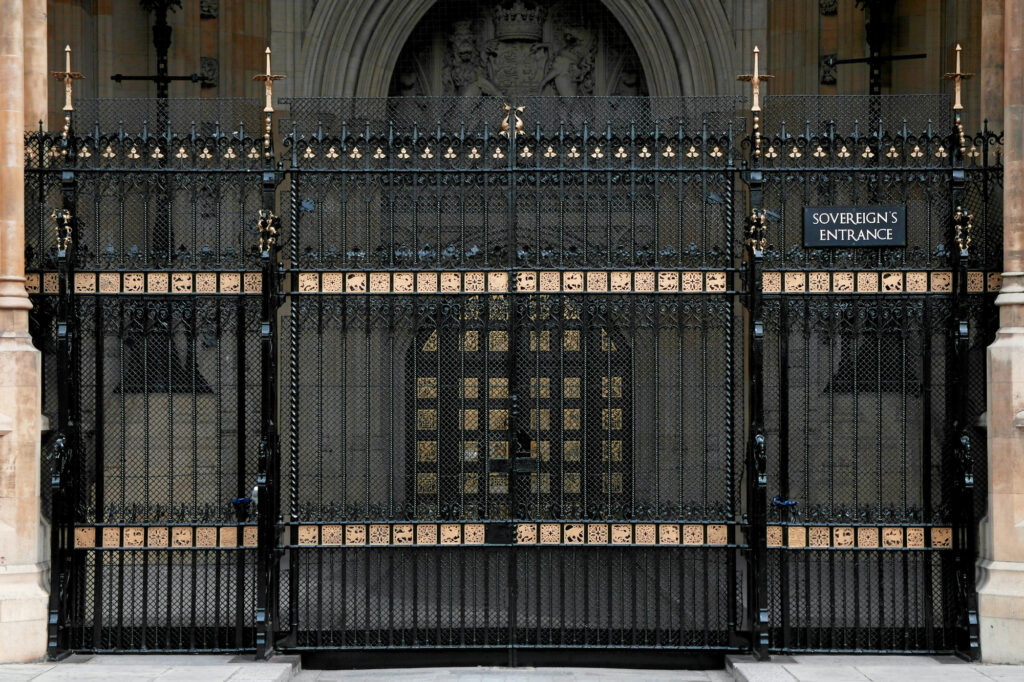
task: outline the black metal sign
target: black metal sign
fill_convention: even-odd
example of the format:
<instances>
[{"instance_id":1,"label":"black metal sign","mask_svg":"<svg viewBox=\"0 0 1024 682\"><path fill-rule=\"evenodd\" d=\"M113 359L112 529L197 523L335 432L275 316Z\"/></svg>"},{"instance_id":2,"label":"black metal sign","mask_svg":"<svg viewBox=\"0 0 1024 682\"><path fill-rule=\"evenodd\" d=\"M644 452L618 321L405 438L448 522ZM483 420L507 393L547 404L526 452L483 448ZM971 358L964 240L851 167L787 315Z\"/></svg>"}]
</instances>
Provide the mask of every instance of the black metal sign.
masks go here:
<instances>
[{"instance_id":1,"label":"black metal sign","mask_svg":"<svg viewBox=\"0 0 1024 682\"><path fill-rule=\"evenodd\" d=\"M906 246L906 210L905 206L859 206L855 207L804 207L804 247L843 247Z\"/></svg>"}]
</instances>

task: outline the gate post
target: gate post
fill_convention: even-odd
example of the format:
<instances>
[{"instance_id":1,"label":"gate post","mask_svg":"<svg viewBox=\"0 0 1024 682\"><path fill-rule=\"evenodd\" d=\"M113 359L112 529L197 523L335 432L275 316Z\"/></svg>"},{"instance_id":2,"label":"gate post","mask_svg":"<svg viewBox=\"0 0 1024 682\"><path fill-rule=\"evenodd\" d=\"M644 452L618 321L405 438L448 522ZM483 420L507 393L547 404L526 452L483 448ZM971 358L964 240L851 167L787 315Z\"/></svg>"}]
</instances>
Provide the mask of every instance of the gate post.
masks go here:
<instances>
[{"instance_id":1,"label":"gate post","mask_svg":"<svg viewBox=\"0 0 1024 682\"><path fill-rule=\"evenodd\" d=\"M765 214L761 206L763 174L756 166L746 173L750 199L751 211L746 223L747 271L747 306L750 317L748 335L749 361L749 396L746 465L748 488L748 541L750 556L750 571L748 605L752 632L751 644L754 656L760 660L768 659L769 633L769 617L767 603L766 506L767 501L766 444L763 423L763 360L764 326L761 301L763 254L766 243L764 222Z\"/></svg>"},{"instance_id":2,"label":"gate post","mask_svg":"<svg viewBox=\"0 0 1024 682\"><path fill-rule=\"evenodd\" d=\"M255 76L254 80L263 80L266 88L263 139L263 167L258 225L261 266L261 313L260 334L261 356L261 430L257 468L257 508L258 530L256 605L255 623L256 633L256 655L259 660L267 658L273 653L278 607L278 545L276 533L279 511L280 448L277 422L278 396L277 355L277 311L279 300L279 270L277 260L281 221L274 211L280 174L275 168L272 138L272 82L283 77L271 75L269 46L266 51L266 74Z\"/></svg>"},{"instance_id":3,"label":"gate post","mask_svg":"<svg viewBox=\"0 0 1024 682\"><path fill-rule=\"evenodd\" d=\"M968 297L968 265L973 216L964 207L966 196L966 174L963 165L966 148L960 92L961 81L971 75L960 72L960 47L956 45L956 72L945 75L955 83L954 116L951 145L951 192L954 211L951 222L953 263L953 326L951 333L953 342L955 369L953 373L951 395L955 396L952 435L957 475L954 479L959 499L955 506L955 570L958 600L956 650L959 655L970 660L980 660L980 639L975 571L977 551L977 533L974 492L974 466L967 400L962 398L969 388L970 323Z\"/></svg>"},{"instance_id":4,"label":"gate post","mask_svg":"<svg viewBox=\"0 0 1024 682\"><path fill-rule=\"evenodd\" d=\"M56 233L56 260L58 284L55 361L57 385L57 417L56 434L49 455L51 459L51 526L50 541L51 567L47 633L47 658L55 660L66 656L63 630L69 605L73 558L71 550L76 499L76 492L81 488L75 482L76 457L80 456L77 413L77 316L75 311L74 288L77 236L77 220L75 216L77 185L74 168L76 152L73 142L72 109L66 106L59 151L63 168L61 172L61 208L53 211Z\"/></svg>"},{"instance_id":5,"label":"gate post","mask_svg":"<svg viewBox=\"0 0 1024 682\"><path fill-rule=\"evenodd\" d=\"M745 222L747 308L750 315L748 337L749 359L749 396L746 459L746 468L748 491L747 536L750 565L748 591L748 604L751 627L751 651L758 660L768 660L769 622L767 590L766 505L767 501L766 446L763 409L763 358L764 326L761 300L763 255L767 242L765 227L765 213L762 207L763 193L763 173L760 166L761 127L760 84L774 76L759 73L759 49L755 46L753 50L753 72L737 78L750 82L752 94L751 109L753 129L750 168L744 175L749 192L750 213Z\"/></svg>"}]
</instances>

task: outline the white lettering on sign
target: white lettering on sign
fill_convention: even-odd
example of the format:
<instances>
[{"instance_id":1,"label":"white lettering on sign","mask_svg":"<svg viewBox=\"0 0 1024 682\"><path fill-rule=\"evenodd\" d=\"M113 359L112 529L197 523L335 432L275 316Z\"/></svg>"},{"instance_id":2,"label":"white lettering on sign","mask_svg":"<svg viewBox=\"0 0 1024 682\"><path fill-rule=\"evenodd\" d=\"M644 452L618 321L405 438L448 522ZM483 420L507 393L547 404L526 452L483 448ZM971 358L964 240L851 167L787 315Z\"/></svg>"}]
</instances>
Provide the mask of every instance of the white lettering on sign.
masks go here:
<instances>
[{"instance_id":1,"label":"white lettering on sign","mask_svg":"<svg viewBox=\"0 0 1024 682\"><path fill-rule=\"evenodd\" d=\"M902 206L866 206L854 207L804 208L804 246L839 246L902 246L906 244L906 208Z\"/></svg>"},{"instance_id":2,"label":"white lettering on sign","mask_svg":"<svg viewBox=\"0 0 1024 682\"><path fill-rule=\"evenodd\" d=\"M823 229L819 231L821 241L849 241L856 242L872 240L879 240L892 241L892 229L877 228L879 229L870 229L862 228L860 229L835 229L827 230Z\"/></svg>"},{"instance_id":3,"label":"white lettering on sign","mask_svg":"<svg viewBox=\"0 0 1024 682\"><path fill-rule=\"evenodd\" d=\"M897 222L898 218L897 210L889 211L872 211L858 212L848 211L832 213L823 212L812 214L812 224L885 224Z\"/></svg>"}]
</instances>

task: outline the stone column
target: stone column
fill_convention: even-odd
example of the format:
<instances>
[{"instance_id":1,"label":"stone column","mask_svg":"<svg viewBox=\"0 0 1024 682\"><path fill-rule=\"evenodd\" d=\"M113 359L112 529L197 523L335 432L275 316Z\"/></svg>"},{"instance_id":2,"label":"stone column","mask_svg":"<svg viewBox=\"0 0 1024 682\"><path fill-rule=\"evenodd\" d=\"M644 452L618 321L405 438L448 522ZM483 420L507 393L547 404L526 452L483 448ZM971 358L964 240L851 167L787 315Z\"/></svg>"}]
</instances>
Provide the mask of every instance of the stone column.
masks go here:
<instances>
[{"instance_id":1,"label":"stone column","mask_svg":"<svg viewBox=\"0 0 1024 682\"><path fill-rule=\"evenodd\" d=\"M0 5L0 661L21 661L37 659L45 654L47 611L45 544L46 535L40 513L40 432L41 420L40 355L29 340L27 310L31 307L24 288L24 182L23 159L25 114L23 0L4 0Z\"/></svg>"},{"instance_id":2,"label":"stone column","mask_svg":"<svg viewBox=\"0 0 1024 682\"><path fill-rule=\"evenodd\" d=\"M1004 77L1003 81L1005 142L1004 155L1004 270L1002 290L998 298L1000 325L996 340L988 349L987 377L988 397L988 467L989 493L987 518L981 527L983 551L979 563L979 609L982 656L989 662L1024 663L1024 486L1024 36L1019 29L1024 23L1024 0L1006 0L1004 7Z\"/></svg>"},{"instance_id":3,"label":"stone column","mask_svg":"<svg viewBox=\"0 0 1024 682\"><path fill-rule=\"evenodd\" d=\"M41 120L45 124L48 114L48 81L49 77L47 60L48 56L47 35L47 0L23 0L24 14L23 20L24 32L23 36L24 54L24 113L26 131L37 129Z\"/></svg>"}]
</instances>

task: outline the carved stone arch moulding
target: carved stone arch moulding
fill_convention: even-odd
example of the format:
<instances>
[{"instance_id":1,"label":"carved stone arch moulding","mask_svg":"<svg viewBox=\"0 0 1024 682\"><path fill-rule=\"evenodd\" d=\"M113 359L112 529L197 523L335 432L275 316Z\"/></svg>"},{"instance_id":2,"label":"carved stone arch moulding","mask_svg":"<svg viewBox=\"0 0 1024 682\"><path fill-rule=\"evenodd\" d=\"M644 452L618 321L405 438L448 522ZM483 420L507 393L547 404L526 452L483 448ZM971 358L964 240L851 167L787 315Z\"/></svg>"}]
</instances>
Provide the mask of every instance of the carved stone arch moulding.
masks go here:
<instances>
[{"instance_id":1,"label":"carved stone arch moulding","mask_svg":"<svg viewBox=\"0 0 1024 682\"><path fill-rule=\"evenodd\" d=\"M365 2L346 0L318 0L309 20L303 46L304 71L301 90L296 96L345 97L388 96L398 60L411 35L438 0L377 0ZM737 91L735 76L738 68L730 23L720 3L709 0L599 0L622 28L635 50L644 74L648 94L659 96L733 94ZM481 5L489 7L499 4L500 0L482 0Z\"/></svg>"}]
</instances>

